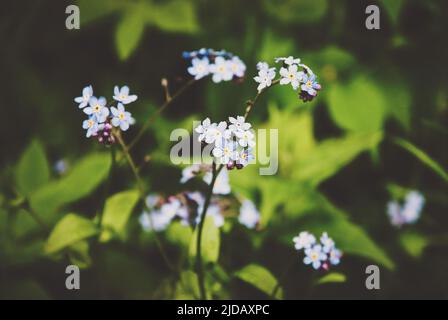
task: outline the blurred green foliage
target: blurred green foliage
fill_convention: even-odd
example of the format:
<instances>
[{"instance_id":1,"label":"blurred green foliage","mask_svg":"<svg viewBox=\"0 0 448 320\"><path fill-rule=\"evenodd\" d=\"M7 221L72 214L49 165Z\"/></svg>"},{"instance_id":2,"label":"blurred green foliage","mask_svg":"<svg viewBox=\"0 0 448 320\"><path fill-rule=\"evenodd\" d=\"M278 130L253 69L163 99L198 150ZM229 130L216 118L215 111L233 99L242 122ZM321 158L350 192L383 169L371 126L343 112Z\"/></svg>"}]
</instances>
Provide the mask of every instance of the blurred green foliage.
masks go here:
<instances>
[{"instance_id":1,"label":"blurred green foliage","mask_svg":"<svg viewBox=\"0 0 448 320\"><path fill-rule=\"evenodd\" d=\"M130 142L146 119L153 116L165 97L159 81L165 76L174 92L187 78L181 52L204 47L223 48L240 56L248 67L244 83L216 85L205 79L197 83L153 123L144 138L132 151L148 191L171 196L184 189L179 183L180 169L169 161L170 133L174 128L192 129L192 121L210 116L213 121L244 112L246 100L255 96L255 63L262 59L271 62L277 56L297 55L318 74L323 90L312 103L303 104L288 87L275 87L260 99L250 116L255 128L279 129L279 172L273 176L259 176L259 164L229 173L234 196L253 199L262 214L258 230L245 229L235 222L237 208L229 208L224 228L217 229L210 218L206 220L201 250L206 262L206 285L208 298L226 299L253 298L446 298L448 294L447 267L448 224L447 209L448 156L447 139L448 109L447 46L445 38L447 4L443 1L384 0L372 1L381 7L381 31L367 31L364 26L366 1L288 0L275 1L197 0L78 0L81 12L81 30L67 31L64 26L66 1L12 1L2 13L0 36L5 44L0 62L4 75L2 107L8 119L0 128L2 151L0 177L0 298L56 298L195 299L200 296L194 265L196 231L175 221L163 234L145 233L138 224L138 217L144 208L132 175L120 152L112 157L109 150L84 137L79 111L72 100L85 85L92 84L99 92L110 92L115 84L128 84L140 97L132 111L138 123L124 135ZM291 238L304 230L329 233L344 253L341 265L329 273L315 272L301 263ZM420 222L395 230L386 217L386 203L391 199L400 199L412 188L422 192L427 199ZM364 289L364 269L369 264L381 265L381 291L373 293ZM82 268L82 290L77 292L64 289L66 265L75 264ZM163 244L173 265L167 266L157 247ZM61 173L54 170L54 162L64 159L68 171ZM259 137L258 144L271 145L269 138Z\"/></svg>"}]
</instances>

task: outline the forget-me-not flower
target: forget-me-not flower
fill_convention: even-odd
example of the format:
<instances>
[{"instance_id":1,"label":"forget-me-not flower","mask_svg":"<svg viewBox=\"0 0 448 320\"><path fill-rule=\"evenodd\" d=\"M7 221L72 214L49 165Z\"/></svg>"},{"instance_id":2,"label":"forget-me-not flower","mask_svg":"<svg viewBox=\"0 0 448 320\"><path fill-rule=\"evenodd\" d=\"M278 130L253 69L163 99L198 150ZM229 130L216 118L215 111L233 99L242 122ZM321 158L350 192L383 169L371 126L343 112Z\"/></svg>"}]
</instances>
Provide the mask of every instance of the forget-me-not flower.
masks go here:
<instances>
[{"instance_id":1,"label":"forget-me-not flower","mask_svg":"<svg viewBox=\"0 0 448 320\"><path fill-rule=\"evenodd\" d=\"M121 89L117 86L115 86L114 89L114 94L113 99L124 104L128 104L133 102L137 100L137 95L129 95L130 90L128 86L123 86Z\"/></svg>"},{"instance_id":2,"label":"forget-me-not flower","mask_svg":"<svg viewBox=\"0 0 448 320\"><path fill-rule=\"evenodd\" d=\"M89 101L89 106L83 109L86 114L94 117L98 123L102 123L106 121L106 120L109 115L109 110L106 106L106 99L103 97L98 98L94 97L91 97Z\"/></svg>"},{"instance_id":3,"label":"forget-me-not flower","mask_svg":"<svg viewBox=\"0 0 448 320\"><path fill-rule=\"evenodd\" d=\"M129 130L128 129L132 121L132 118L131 113L126 111L122 103L118 103L117 108L111 106L111 110L113 117L111 121L111 122L114 127L121 127L119 128L123 131Z\"/></svg>"},{"instance_id":4,"label":"forget-me-not flower","mask_svg":"<svg viewBox=\"0 0 448 320\"><path fill-rule=\"evenodd\" d=\"M82 109L86 107L89 103L90 98L93 96L93 89L91 85L85 87L82 92L82 96L78 97L75 98L74 101L79 104L79 108Z\"/></svg>"}]
</instances>

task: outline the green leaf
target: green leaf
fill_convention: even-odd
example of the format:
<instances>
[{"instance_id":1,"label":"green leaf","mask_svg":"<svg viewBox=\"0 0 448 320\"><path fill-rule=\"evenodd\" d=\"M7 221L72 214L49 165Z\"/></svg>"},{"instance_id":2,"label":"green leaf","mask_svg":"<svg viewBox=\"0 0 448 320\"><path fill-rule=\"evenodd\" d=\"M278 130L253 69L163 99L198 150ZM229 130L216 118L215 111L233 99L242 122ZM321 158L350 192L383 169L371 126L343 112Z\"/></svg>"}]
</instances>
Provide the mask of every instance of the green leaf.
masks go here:
<instances>
[{"instance_id":1,"label":"green leaf","mask_svg":"<svg viewBox=\"0 0 448 320\"><path fill-rule=\"evenodd\" d=\"M198 299L200 296L197 276L195 272L189 271L181 272L180 279L176 285L175 299L180 300L189 300Z\"/></svg>"},{"instance_id":2,"label":"green leaf","mask_svg":"<svg viewBox=\"0 0 448 320\"><path fill-rule=\"evenodd\" d=\"M202 233L201 246L201 251L202 261L206 263L213 263L217 262L219 256L220 244L220 235L218 227L216 226L212 217L206 217L204 224ZM191 243L190 244L190 257L194 262L196 258L197 248L198 226L194 231Z\"/></svg>"},{"instance_id":3,"label":"green leaf","mask_svg":"<svg viewBox=\"0 0 448 320\"><path fill-rule=\"evenodd\" d=\"M269 296L271 296L275 291L275 299L283 299L283 291L281 288L277 288L278 281L272 274L269 270L259 265L255 264L250 264L235 273L235 276L244 281L252 285Z\"/></svg>"},{"instance_id":4,"label":"green leaf","mask_svg":"<svg viewBox=\"0 0 448 320\"><path fill-rule=\"evenodd\" d=\"M97 226L90 220L75 214L67 214L58 222L52 231L48 239L44 249L46 254L53 254L69 246L74 244L79 241L93 236L97 234L98 232Z\"/></svg>"},{"instance_id":5,"label":"green leaf","mask_svg":"<svg viewBox=\"0 0 448 320\"><path fill-rule=\"evenodd\" d=\"M348 164L363 151L371 150L379 144L383 137L382 132L365 134L361 133L355 134L350 134L343 138L325 140L306 154L305 158L299 160L293 168L291 174L295 180L309 183L314 186L337 173L339 170Z\"/></svg>"},{"instance_id":6,"label":"green leaf","mask_svg":"<svg viewBox=\"0 0 448 320\"><path fill-rule=\"evenodd\" d=\"M307 0L290 0L274 1L264 0L263 4L267 13L279 20L279 21L290 24L299 23L309 23L318 22L322 18L323 18L328 8L328 4L327 0L315 0L311 1Z\"/></svg>"},{"instance_id":7,"label":"green leaf","mask_svg":"<svg viewBox=\"0 0 448 320\"><path fill-rule=\"evenodd\" d=\"M107 153L95 153L89 155L84 158L76 165L73 168L68 175L59 180L48 183L40 188L30 196L30 204L33 210L37 212L47 223L52 223L56 217L54 215L56 210L63 206L84 198L94 191L103 180L108 176L111 164L111 156Z\"/></svg>"},{"instance_id":8,"label":"green leaf","mask_svg":"<svg viewBox=\"0 0 448 320\"><path fill-rule=\"evenodd\" d=\"M16 183L19 190L25 197L42 185L48 182L50 175L49 165L42 145L35 139L27 148L20 158L16 171Z\"/></svg>"},{"instance_id":9,"label":"green leaf","mask_svg":"<svg viewBox=\"0 0 448 320\"><path fill-rule=\"evenodd\" d=\"M317 284L321 284L334 283L342 283L346 281L346 276L343 274L335 272L332 272L320 278L317 282Z\"/></svg>"},{"instance_id":10,"label":"green leaf","mask_svg":"<svg viewBox=\"0 0 448 320\"><path fill-rule=\"evenodd\" d=\"M112 196L107 199L102 217L102 221L101 225L106 230L103 230L100 236L100 241L105 242L110 240L114 234L122 235L124 233L126 225L128 221L133 209L137 203L139 196L139 192L136 190L131 190L118 193Z\"/></svg>"},{"instance_id":11,"label":"green leaf","mask_svg":"<svg viewBox=\"0 0 448 320\"><path fill-rule=\"evenodd\" d=\"M329 89L327 98L331 116L337 125L343 129L360 132L375 132L382 129L386 111L386 101L384 95L378 86L370 80L361 76L354 79L348 84L343 84L335 83Z\"/></svg>"},{"instance_id":12,"label":"green leaf","mask_svg":"<svg viewBox=\"0 0 448 320\"><path fill-rule=\"evenodd\" d=\"M83 26L93 21L113 13L125 9L129 5L129 1L125 0L94 0L96 1L88 0L78 0L77 5L79 6L80 10L81 25Z\"/></svg>"},{"instance_id":13,"label":"green leaf","mask_svg":"<svg viewBox=\"0 0 448 320\"><path fill-rule=\"evenodd\" d=\"M180 246L184 248L188 248L191 242L192 236L193 233L191 228L189 226L185 226L180 223L181 222L176 221L172 223L171 223L166 231L166 236L167 240L175 245L176 245Z\"/></svg>"},{"instance_id":14,"label":"green leaf","mask_svg":"<svg viewBox=\"0 0 448 320\"><path fill-rule=\"evenodd\" d=\"M128 10L122 17L117 27L115 37L116 46L119 58L122 60L128 59L130 55L134 52L143 36L145 24L145 18L143 8L139 5Z\"/></svg>"},{"instance_id":15,"label":"green leaf","mask_svg":"<svg viewBox=\"0 0 448 320\"><path fill-rule=\"evenodd\" d=\"M399 138L395 138L393 141L398 145L409 152L413 155L429 168L431 169L443 179L448 183L448 174L443 167L429 156L429 155L419 148L411 143L403 139Z\"/></svg>"},{"instance_id":16,"label":"green leaf","mask_svg":"<svg viewBox=\"0 0 448 320\"><path fill-rule=\"evenodd\" d=\"M403 0L380 0L382 4L390 18L392 22L392 23L396 25L398 21L400 12L404 2Z\"/></svg>"},{"instance_id":17,"label":"green leaf","mask_svg":"<svg viewBox=\"0 0 448 320\"><path fill-rule=\"evenodd\" d=\"M186 0L172 0L167 2L149 3L146 4L145 16L147 24L152 24L164 31L170 32L193 33L199 30L196 13L193 2Z\"/></svg>"},{"instance_id":18,"label":"green leaf","mask_svg":"<svg viewBox=\"0 0 448 320\"><path fill-rule=\"evenodd\" d=\"M88 268L92 264L92 260L89 253L89 245L88 241L84 240L81 240L69 246L67 251L71 264L75 265L82 269Z\"/></svg>"},{"instance_id":19,"label":"green leaf","mask_svg":"<svg viewBox=\"0 0 448 320\"><path fill-rule=\"evenodd\" d=\"M404 250L411 256L415 258L419 258L422 254L424 250L428 245L429 244L429 240L424 236L420 234L412 232L407 232L400 235L400 243Z\"/></svg>"}]
</instances>

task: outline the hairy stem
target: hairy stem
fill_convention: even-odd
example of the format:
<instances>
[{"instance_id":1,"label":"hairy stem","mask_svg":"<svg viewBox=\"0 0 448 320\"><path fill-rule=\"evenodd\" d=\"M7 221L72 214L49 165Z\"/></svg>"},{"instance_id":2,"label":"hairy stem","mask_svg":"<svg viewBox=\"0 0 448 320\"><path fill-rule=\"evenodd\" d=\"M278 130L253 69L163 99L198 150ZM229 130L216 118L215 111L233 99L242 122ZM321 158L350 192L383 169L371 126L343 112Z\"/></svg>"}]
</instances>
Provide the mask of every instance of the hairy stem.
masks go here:
<instances>
[{"instance_id":1,"label":"hairy stem","mask_svg":"<svg viewBox=\"0 0 448 320\"><path fill-rule=\"evenodd\" d=\"M189 87L197 80L193 79L189 81L175 93L172 95L166 93L166 100L162 106L148 119L132 141L127 148L129 152L138 142L146 131L161 113ZM166 86L163 87L166 89Z\"/></svg>"},{"instance_id":2,"label":"hairy stem","mask_svg":"<svg viewBox=\"0 0 448 320\"><path fill-rule=\"evenodd\" d=\"M265 88L259 92L257 94L252 100L248 100L246 103L247 106L246 109L244 117L246 120L250 112L254 106L259 97L266 91L273 86L279 84L280 80L277 79L272 82L271 86Z\"/></svg>"},{"instance_id":3,"label":"hairy stem","mask_svg":"<svg viewBox=\"0 0 448 320\"><path fill-rule=\"evenodd\" d=\"M197 270L198 282L200 293L200 299L205 300L207 296L205 286L205 278L202 261L201 251L202 233L207 211L210 204L211 199L213 192L214 185L219 174L223 167L223 165L216 169L216 163L213 163L212 168L212 178L206 197L203 209L200 217L200 221L198 227L198 231L196 247L196 266Z\"/></svg>"},{"instance_id":4,"label":"hairy stem","mask_svg":"<svg viewBox=\"0 0 448 320\"><path fill-rule=\"evenodd\" d=\"M144 185L139 173L139 171L130 153L128 148L123 139L119 130L115 135L119 143L136 180L138 186L140 199L144 206L147 211L150 212L150 207L149 209L147 205L145 199L146 193ZM170 261L163 247L162 243L157 234L157 232L154 232L154 238L157 246L167 266L174 272L176 272L176 269Z\"/></svg>"}]
</instances>

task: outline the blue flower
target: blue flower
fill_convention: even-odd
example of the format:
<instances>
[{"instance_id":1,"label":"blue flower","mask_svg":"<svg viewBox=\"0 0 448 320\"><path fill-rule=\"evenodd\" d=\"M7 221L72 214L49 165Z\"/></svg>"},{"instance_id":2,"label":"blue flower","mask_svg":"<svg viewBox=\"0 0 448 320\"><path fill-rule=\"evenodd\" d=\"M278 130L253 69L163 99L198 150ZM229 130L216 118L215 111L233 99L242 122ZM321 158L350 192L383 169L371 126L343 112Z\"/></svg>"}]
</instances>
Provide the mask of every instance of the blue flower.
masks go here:
<instances>
[{"instance_id":1,"label":"blue flower","mask_svg":"<svg viewBox=\"0 0 448 320\"><path fill-rule=\"evenodd\" d=\"M329 256L329 260L332 265L338 265L340 263L340 259L342 256L342 255L341 251L335 248L332 248L328 254Z\"/></svg>"},{"instance_id":2,"label":"blue flower","mask_svg":"<svg viewBox=\"0 0 448 320\"><path fill-rule=\"evenodd\" d=\"M86 86L83 90L82 92L82 96L78 97L75 98L74 101L79 104L79 108L81 109L85 108L88 104L90 99L93 95L93 90L92 86Z\"/></svg>"},{"instance_id":3,"label":"blue flower","mask_svg":"<svg viewBox=\"0 0 448 320\"><path fill-rule=\"evenodd\" d=\"M326 253L329 253L335 246L335 242L328 236L327 232L324 232L321 237L320 240L321 243L323 247L323 251Z\"/></svg>"},{"instance_id":4,"label":"blue flower","mask_svg":"<svg viewBox=\"0 0 448 320\"><path fill-rule=\"evenodd\" d=\"M109 110L106 106L106 100L104 97L100 97L99 99L95 97L91 97L89 101L89 107L88 107L83 110L87 115L92 116L95 118L96 122L101 123L105 122L107 118L109 115Z\"/></svg>"},{"instance_id":5,"label":"blue flower","mask_svg":"<svg viewBox=\"0 0 448 320\"><path fill-rule=\"evenodd\" d=\"M95 117L91 116L91 117L83 122L83 123L82 127L87 130L86 135L87 138L91 137L91 136L96 134L98 131L98 124L96 121Z\"/></svg>"},{"instance_id":6,"label":"blue flower","mask_svg":"<svg viewBox=\"0 0 448 320\"><path fill-rule=\"evenodd\" d=\"M113 99L124 104L128 104L133 102L137 100L137 95L129 95L130 90L128 86L123 86L121 89L117 86L115 86L114 89L114 94Z\"/></svg>"},{"instance_id":7,"label":"blue flower","mask_svg":"<svg viewBox=\"0 0 448 320\"><path fill-rule=\"evenodd\" d=\"M111 110L113 117L111 122L113 126L118 127L123 131L126 131L133 122L133 120L131 116L131 113L126 111L123 105L124 104L118 103L118 108L112 107L111 106Z\"/></svg>"},{"instance_id":8,"label":"blue flower","mask_svg":"<svg viewBox=\"0 0 448 320\"><path fill-rule=\"evenodd\" d=\"M305 255L306 255L303 261L306 265L312 264L313 268L317 270L321 267L323 261L327 260L327 256L322 250L322 246L320 245L315 245L310 248L305 249Z\"/></svg>"},{"instance_id":9,"label":"blue flower","mask_svg":"<svg viewBox=\"0 0 448 320\"><path fill-rule=\"evenodd\" d=\"M317 95L317 91L321 89L321 87L318 83L314 74L304 74L302 80L303 84L301 86L301 90L304 91L313 97Z\"/></svg>"},{"instance_id":10,"label":"blue flower","mask_svg":"<svg viewBox=\"0 0 448 320\"><path fill-rule=\"evenodd\" d=\"M387 213L389 217L391 224L397 227L400 227L405 224L413 224L420 218L421 214L425 201L425 199L423 195L417 191L411 191L406 195L403 207L396 201L389 201L387 208Z\"/></svg>"},{"instance_id":11,"label":"blue flower","mask_svg":"<svg viewBox=\"0 0 448 320\"><path fill-rule=\"evenodd\" d=\"M238 219L240 223L251 229L255 228L259 222L260 218L260 214L255 205L252 201L251 201L247 199L242 202L240 209L240 213Z\"/></svg>"}]
</instances>

